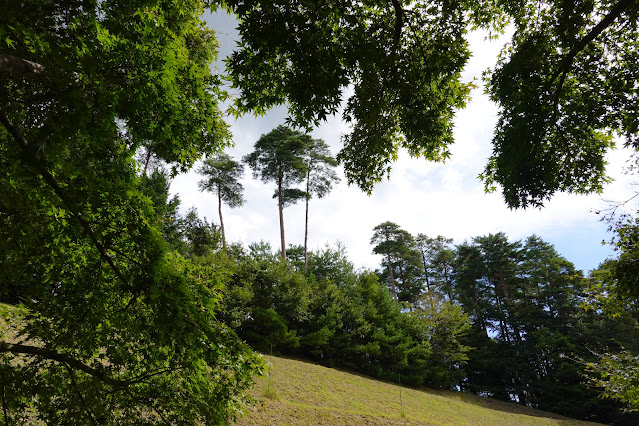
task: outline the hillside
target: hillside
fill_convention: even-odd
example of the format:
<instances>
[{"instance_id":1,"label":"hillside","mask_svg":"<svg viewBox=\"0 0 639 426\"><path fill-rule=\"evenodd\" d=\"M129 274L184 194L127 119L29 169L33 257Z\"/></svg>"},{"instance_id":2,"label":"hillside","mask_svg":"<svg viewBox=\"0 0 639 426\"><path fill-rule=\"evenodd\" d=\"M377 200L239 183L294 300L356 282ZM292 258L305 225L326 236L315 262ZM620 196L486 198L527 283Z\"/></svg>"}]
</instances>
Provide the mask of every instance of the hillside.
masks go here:
<instances>
[{"instance_id":1,"label":"hillside","mask_svg":"<svg viewBox=\"0 0 639 426\"><path fill-rule=\"evenodd\" d=\"M415 390L316 365L289 359L267 356L270 365L270 376L260 379L252 392L258 400L256 406L249 408L246 415L238 421L238 425L351 425L358 424L377 425L422 424L445 425L585 425L594 423L583 422L540 411L475 396L447 391Z\"/></svg>"}]
</instances>

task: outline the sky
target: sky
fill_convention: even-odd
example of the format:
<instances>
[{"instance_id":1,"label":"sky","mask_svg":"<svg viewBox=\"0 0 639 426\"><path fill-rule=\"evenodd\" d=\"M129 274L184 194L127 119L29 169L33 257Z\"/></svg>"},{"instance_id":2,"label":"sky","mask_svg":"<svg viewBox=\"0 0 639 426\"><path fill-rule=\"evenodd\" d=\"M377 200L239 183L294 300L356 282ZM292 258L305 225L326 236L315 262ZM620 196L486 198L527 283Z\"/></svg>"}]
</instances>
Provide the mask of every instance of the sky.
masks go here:
<instances>
[{"instance_id":1,"label":"sky","mask_svg":"<svg viewBox=\"0 0 639 426\"><path fill-rule=\"evenodd\" d=\"M612 237L607 231L608 226L595 211L610 207L609 201L623 201L634 193L634 177L622 173L631 153L627 149L615 149L608 154L607 174L615 180L606 186L603 193L587 195L557 194L541 209L511 210L504 203L500 191L487 195L477 175L482 172L491 153L491 141L498 110L483 92L481 73L494 65L505 40L487 41L482 33L472 33L470 39L473 55L462 76L465 82L474 80L478 87L471 93L472 99L466 108L456 113L452 157L444 163L432 163L425 160L412 158L403 152L394 166L389 179L377 185L369 197L356 187L347 185L341 165L336 169L342 180L324 199L311 198L309 208L309 249L318 249L339 242L345 246L349 259L359 268L376 269L381 262L380 256L373 254L370 242L375 225L390 220L412 234L422 233L432 237L439 235L454 239L455 245L491 233L504 232L511 241L524 239L533 234L554 245L558 253L586 273L613 254L612 247L601 242ZM248 166L242 181L246 203L237 209L222 206L227 240L247 244L267 240L276 251L280 246L278 207L273 195L275 183L266 184L253 178ZM254 144L261 136L284 122L287 112L285 107L279 107L262 117L246 115L237 119L227 118L235 146L225 151L237 160L252 151ZM218 224L217 199L212 193L200 192L197 183L203 178L196 173L197 164L190 173L177 176L172 182L171 192L180 196L182 213L194 206L210 222ZM220 59L232 52L237 36L234 19L223 13L206 16L207 24L216 31L220 47ZM304 244L304 203L284 209L286 244ZM312 137L324 139L335 156L341 147L340 136L350 130L338 115L312 131Z\"/></svg>"}]
</instances>

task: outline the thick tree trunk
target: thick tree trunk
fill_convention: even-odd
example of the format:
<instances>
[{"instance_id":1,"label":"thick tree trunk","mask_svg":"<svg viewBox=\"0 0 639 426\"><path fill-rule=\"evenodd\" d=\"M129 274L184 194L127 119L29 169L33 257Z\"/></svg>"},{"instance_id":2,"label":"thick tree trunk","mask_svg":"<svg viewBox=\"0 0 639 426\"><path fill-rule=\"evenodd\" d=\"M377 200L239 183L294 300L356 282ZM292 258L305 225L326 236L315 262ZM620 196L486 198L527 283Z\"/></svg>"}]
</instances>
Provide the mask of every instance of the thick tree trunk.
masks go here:
<instances>
[{"instance_id":1,"label":"thick tree trunk","mask_svg":"<svg viewBox=\"0 0 639 426\"><path fill-rule=\"evenodd\" d=\"M222 212L222 203L221 190L219 186L219 184L217 189L218 195L218 209L220 222L220 226L222 237L223 249L226 250L225 230L224 227Z\"/></svg>"},{"instance_id":2,"label":"thick tree trunk","mask_svg":"<svg viewBox=\"0 0 639 426\"><path fill-rule=\"evenodd\" d=\"M278 179L278 197L279 219L280 224L281 244L281 255L283 260L286 260L285 231L284 233L283 205L283 198L282 191L283 177L281 172Z\"/></svg>"},{"instance_id":3,"label":"thick tree trunk","mask_svg":"<svg viewBox=\"0 0 639 426\"><path fill-rule=\"evenodd\" d=\"M309 200L310 196L309 189L310 173L310 169L307 173L306 192L306 201L305 222L305 226L304 249L304 271L307 272L307 266L308 262L307 251L308 227Z\"/></svg>"}]
</instances>

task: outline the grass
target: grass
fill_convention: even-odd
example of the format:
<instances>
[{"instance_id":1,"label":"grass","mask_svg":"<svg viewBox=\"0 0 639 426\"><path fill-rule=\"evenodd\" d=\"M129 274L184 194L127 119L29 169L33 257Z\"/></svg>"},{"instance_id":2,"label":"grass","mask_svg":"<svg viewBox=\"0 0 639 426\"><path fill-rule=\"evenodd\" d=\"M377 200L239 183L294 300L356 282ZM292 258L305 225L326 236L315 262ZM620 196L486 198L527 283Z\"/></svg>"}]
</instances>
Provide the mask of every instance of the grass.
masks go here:
<instances>
[{"instance_id":1,"label":"grass","mask_svg":"<svg viewBox=\"0 0 639 426\"><path fill-rule=\"evenodd\" d=\"M268 377L261 378L251 392L258 401L256 405L247 409L246 415L238 421L237 425L353 425L357 424L376 425L546 425L584 425L591 424L520 406L456 392L421 389L401 388L401 406L399 386L328 368L295 360L266 356L271 365Z\"/></svg>"},{"instance_id":2,"label":"grass","mask_svg":"<svg viewBox=\"0 0 639 426\"><path fill-rule=\"evenodd\" d=\"M0 303L0 341L4 340L13 343L16 338L15 325L20 322L20 318L25 312L22 308Z\"/></svg>"},{"instance_id":3,"label":"grass","mask_svg":"<svg viewBox=\"0 0 639 426\"><path fill-rule=\"evenodd\" d=\"M259 401L255 406L247 408L245 416L238 421L238 425L373 425L540 425L585 425L594 423L582 422L512 404L460 393L425 389L417 390L374 380L358 375L290 359L267 356L270 366L268 375L260 379L251 393ZM0 304L0 340L11 341L16 338L12 323L19 320L21 309Z\"/></svg>"}]
</instances>

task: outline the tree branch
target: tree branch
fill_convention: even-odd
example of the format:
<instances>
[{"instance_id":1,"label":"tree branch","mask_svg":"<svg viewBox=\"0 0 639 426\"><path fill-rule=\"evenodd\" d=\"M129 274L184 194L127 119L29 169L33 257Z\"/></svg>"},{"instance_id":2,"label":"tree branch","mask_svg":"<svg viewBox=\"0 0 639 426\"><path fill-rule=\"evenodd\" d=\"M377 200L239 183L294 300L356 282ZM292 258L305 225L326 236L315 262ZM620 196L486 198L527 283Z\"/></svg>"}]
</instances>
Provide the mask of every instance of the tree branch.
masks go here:
<instances>
[{"instance_id":1,"label":"tree branch","mask_svg":"<svg viewBox=\"0 0 639 426\"><path fill-rule=\"evenodd\" d=\"M19 75L29 79L40 80L38 81L49 80L46 69L44 66L18 57L0 52L0 74L8 74Z\"/></svg>"},{"instance_id":2,"label":"tree branch","mask_svg":"<svg viewBox=\"0 0 639 426\"><path fill-rule=\"evenodd\" d=\"M399 48L402 28L403 26L403 18L404 14L402 6L399 0L391 0L394 8L396 17L395 22L395 38L396 48Z\"/></svg>"},{"instance_id":3,"label":"tree branch","mask_svg":"<svg viewBox=\"0 0 639 426\"><path fill-rule=\"evenodd\" d=\"M0 52L0 74L5 74L18 75L27 79L43 82L56 82L57 80L51 74L48 68L40 64L5 53ZM73 71L72 75L74 84L79 85L81 82L79 74ZM61 74L67 74L63 71L60 71Z\"/></svg>"},{"instance_id":4,"label":"tree branch","mask_svg":"<svg viewBox=\"0 0 639 426\"><path fill-rule=\"evenodd\" d=\"M67 208L71 211L90 238L102 256L110 266L118 278L125 285L127 281L123 274L115 264L113 259L99 240L96 234L89 223L84 217L80 211L74 207L63 190L52 175L47 169L43 163L34 157L28 159L34 165L45 181L54 191L62 201ZM17 127L11 122L2 109L0 109L0 122L7 130L23 151L28 154L30 150L28 143Z\"/></svg>"},{"instance_id":5,"label":"tree branch","mask_svg":"<svg viewBox=\"0 0 639 426\"><path fill-rule=\"evenodd\" d=\"M568 73L577 54L582 50L608 27L630 6L634 4L635 0L620 0L600 22L570 50L563 60L559 69L551 76L550 84L552 84L560 74L561 78L555 92L555 99L557 99L562 88Z\"/></svg>"},{"instance_id":6,"label":"tree branch","mask_svg":"<svg viewBox=\"0 0 639 426\"><path fill-rule=\"evenodd\" d=\"M2 388L2 403L4 419L6 425L9 425L10 423L8 412L6 399L5 384L4 378L3 377Z\"/></svg>"},{"instance_id":7,"label":"tree branch","mask_svg":"<svg viewBox=\"0 0 639 426\"><path fill-rule=\"evenodd\" d=\"M117 387L125 387L134 382L131 381L125 381L114 379L101 370L96 369L87 365L76 359L49 349L33 346L9 343L4 341L0 341L0 353L7 352L19 354L35 355L47 359L59 362L73 368L84 372L110 385Z\"/></svg>"},{"instance_id":8,"label":"tree branch","mask_svg":"<svg viewBox=\"0 0 639 426\"><path fill-rule=\"evenodd\" d=\"M121 380L115 379L108 375L105 371L91 367L76 359L70 356L45 348L27 345L10 343L4 341L0 341L0 353L7 352L17 354L22 354L38 356L42 358L59 362L69 369L79 370L96 378L116 388L126 388L132 384L141 383L153 377L177 370L176 368L168 367L145 373L128 380Z\"/></svg>"},{"instance_id":9,"label":"tree branch","mask_svg":"<svg viewBox=\"0 0 639 426\"><path fill-rule=\"evenodd\" d=\"M71 379L72 385L81 403L84 410L94 425L98 425L98 423L91 412L90 412L82 395L77 385L74 372L69 365L65 363L65 366L69 374Z\"/></svg>"}]
</instances>

